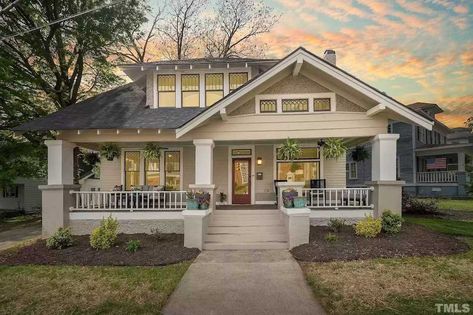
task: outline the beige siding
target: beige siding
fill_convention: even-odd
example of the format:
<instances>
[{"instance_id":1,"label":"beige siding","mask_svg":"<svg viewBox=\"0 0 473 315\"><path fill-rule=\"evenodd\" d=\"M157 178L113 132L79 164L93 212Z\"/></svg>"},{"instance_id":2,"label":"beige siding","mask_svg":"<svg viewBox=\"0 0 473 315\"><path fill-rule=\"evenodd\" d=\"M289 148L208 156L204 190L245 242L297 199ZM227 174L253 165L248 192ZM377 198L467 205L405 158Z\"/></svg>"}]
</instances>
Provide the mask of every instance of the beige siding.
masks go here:
<instances>
[{"instance_id":1,"label":"beige siding","mask_svg":"<svg viewBox=\"0 0 473 315\"><path fill-rule=\"evenodd\" d=\"M195 182L195 150L194 146L186 146L184 147L183 148L183 180L182 178L183 184L183 190L188 190L189 186L189 184L194 184Z\"/></svg>"},{"instance_id":2,"label":"beige siding","mask_svg":"<svg viewBox=\"0 0 473 315\"><path fill-rule=\"evenodd\" d=\"M107 159L101 159L100 168L100 189L108 191L113 189L115 185L121 185L121 167L120 158L116 158L112 161L108 161Z\"/></svg>"},{"instance_id":3,"label":"beige siding","mask_svg":"<svg viewBox=\"0 0 473 315\"><path fill-rule=\"evenodd\" d=\"M242 105L238 107L233 111L229 114L232 116L245 115L250 114L254 114L255 112L255 98L253 98L251 99Z\"/></svg>"},{"instance_id":4,"label":"beige siding","mask_svg":"<svg viewBox=\"0 0 473 315\"><path fill-rule=\"evenodd\" d=\"M275 201L273 174L274 163L273 156L273 145L255 145L255 158L262 157L262 165L256 165L255 170L255 174L259 172L263 172L263 180L255 180L256 185L255 190L255 201Z\"/></svg>"},{"instance_id":5,"label":"beige siding","mask_svg":"<svg viewBox=\"0 0 473 315\"><path fill-rule=\"evenodd\" d=\"M363 108L350 101L342 96L338 95L336 95L336 111L351 112L364 112L367 111Z\"/></svg>"},{"instance_id":6,"label":"beige siding","mask_svg":"<svg viewBox=\"0 0 473 315\"><path fill-rule=\"evenodd\" d=\"M215 146L214 151L214 170L213 168L214 184L216 185L217 201L219 193L222 192L228 195L228 146Z\"/></svg>"},{"instance_id":7,"label":"beige siding","mask_svg":"<svg viewBox=\"0 0 473 315\"><path fill-rule=\"evenodd\" d=\"M346 187L346 156L345 156L337 160L333 159L324 159L324 178L326 179L326 183L328 188L339 188Z\"/></svg>"},{"instance_id":8,"label":"beige siding","mask_svg":"<svg viewBox=\"0 0 473 315\"><path fill-rule=\"evenodd\" d=\"M295 76L289 75L283 79L273 85L260 94L283 94L306 93L320 93L331 92L331 91L318 83L302 75Z\"/></svg>"}]
</instances>

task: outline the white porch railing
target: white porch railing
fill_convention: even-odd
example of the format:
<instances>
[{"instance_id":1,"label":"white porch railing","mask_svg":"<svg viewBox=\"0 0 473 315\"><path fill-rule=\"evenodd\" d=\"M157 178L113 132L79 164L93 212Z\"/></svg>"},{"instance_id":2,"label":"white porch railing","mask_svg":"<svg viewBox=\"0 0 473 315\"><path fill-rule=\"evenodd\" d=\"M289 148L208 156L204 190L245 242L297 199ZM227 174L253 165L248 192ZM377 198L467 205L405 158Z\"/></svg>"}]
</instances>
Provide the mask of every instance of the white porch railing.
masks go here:
<instances>
[{"instance_id":1,"label":"white porch railing","mask_svg":"<svg viewBox=\"0 0 473 315\"><path fill-rule=\"evenodd\" d=\"M365 188L326 188L322 189L318 188L304 189L302 191L303 196L307 198L307 207L317 209L335 209L344 208L348 209L353 208L359 209L360 208L374 208L370 198L371 192L375 189L372 187L367 187Z\"/></svg>"},{"instance_id":2,"label":"white porch railing","mask_svg":"<svg viewBox=\"0 0 473 315\"><path fill-rule=\"evenodd\" d=\"M434 172L417 172L417 182L422 183L456 183L457 181L457 171L436 171Z\"/></svg>"},{"instance_id":3,"label":"white porch railing","mask_svg":"<svg viewBox=\"0 0 473 315\"><path fill-rule=\"evenodd\" d=\"M71 211L183 211L186 207L186 191L71 191L71 194L75 196L75 206L70 208Z\"/></svg>"}]
</instances>

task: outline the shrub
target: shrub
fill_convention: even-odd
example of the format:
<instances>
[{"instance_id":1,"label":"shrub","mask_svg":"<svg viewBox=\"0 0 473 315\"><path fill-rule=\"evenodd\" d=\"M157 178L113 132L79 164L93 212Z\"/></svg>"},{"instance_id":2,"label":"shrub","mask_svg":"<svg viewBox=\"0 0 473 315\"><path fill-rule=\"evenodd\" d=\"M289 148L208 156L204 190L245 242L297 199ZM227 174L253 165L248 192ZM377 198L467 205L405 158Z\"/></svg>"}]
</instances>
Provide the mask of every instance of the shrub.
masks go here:
<instances>
[{"instance_id":1,"label":"shrub","mask_svg":"<svg viewBox=\"0 0 473 315\"><path fill-rule=\"evenodd\" d=\"M330 232L326 234L325 237L324 237L327 242L333 242L337 241L338 238L337 235L334 234Z\"/></svg>"},{"instance_id":2,"label":"shrub","mask_svg":"<svg viewBox=\"0 0 473 315\"><path fill-rule=\"evenodd\" d=\"M54 234L47 239L46 244L47 248L50 249L61 249L66 248L72 246L73 242L73 240L70 228L59 228Z\"/></svg>"},{"instance_id":3,"label":"shrub","mask_svg":"<svg viewBox=\"0 0 473 315\"><path fill-rule=\"evenodd\" d=\"M138 250L141 246L141 244L139 240L131 240L127 242L126 247L126 251L135 253L135 252L139 251Z\"/></svg>"},{"instance_id":4,"label":"shrub","mask_svg":"<svg viewBox=\"0 0 473 315\"><path fill-rule=\"evenodd\" d=\"M368 238L372 238L377 236L381 231L382 227L382 222L380 218L376 219L375 220L372 216L368 216L361 220L355 224L355 231L356 235L363 236Z\"/></svg>"},{"instance_id":5,"label":"shrub","mask_svg":"<svg viewBox=\"0 0 473 315\"><path fill-rule=\"evenodd\" d=\"M156 227L155 228L151 228L151 234L158 240L159 240L163 239L164 235L163 231L162 233L160 229L161 228Z\"/></svg>"},{"instance_id":6,"label":"shrub","mask_svg":"<svg viewBox=\"0 0 473 315\"><path fill-rule=\"evenodd\" d=\"M111 247L115 244L117 237L117 232L119 224L117 220L110 215L108 218L103 218L100 224L100 226L94 229L90 237L90 244L92 248L97 249L107 249Z\"/></svg>"},{"instance_id":7,"label":"shrub","mask_svg":"<svg viewBox=\"0 0 473 315\"><path fill-rule=\"evenodd\" d=\"M436 200L432 199L428 199L424 200L418 199L412 197L406 193L402 193L402 208L404 213L414 214L429 215L436 214L438 211L438 205Z\"/></svg>"},{"instance_id":8,"label":"shrub","mask_svg":"<svg viewBox=\"0 0 473 315\"><path fill-rule=\"evenodd\" d=\"M345 220L343 219L335 218L331 218L328 223L329 228L334 232L340 232L345 225Z\"/></svg>"},{"instance_id":9,"label":"shrub","mask_svg":"<svg viewBox=\"0 0 473 315\"><path fill-rule=\"evenodd\" d=\"M394 213L389 210L387 210L383 212L382 217L382 229L385 233L394 234L398 233L400 232L403 220L400 215Z\"/></svg>"}]
</instances>

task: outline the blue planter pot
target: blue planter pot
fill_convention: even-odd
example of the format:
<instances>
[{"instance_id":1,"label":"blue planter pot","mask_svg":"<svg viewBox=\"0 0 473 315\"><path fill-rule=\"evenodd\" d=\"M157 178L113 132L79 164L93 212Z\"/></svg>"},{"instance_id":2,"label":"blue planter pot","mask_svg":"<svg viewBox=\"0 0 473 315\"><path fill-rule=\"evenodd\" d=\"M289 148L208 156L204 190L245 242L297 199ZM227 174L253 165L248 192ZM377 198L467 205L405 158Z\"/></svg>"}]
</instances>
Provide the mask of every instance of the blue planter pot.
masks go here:
<instances>
[{"instance_id":1,"label":"blue planter pot","mask_svg":"<svg viewBox=\"0 0 473 315\"><path fill-rule=\"evenodd\" d=\"M199 205L197 200L193 199L189 199L187 200L186 201L186 206L187 210L197 210L199 209Z\"/></svg>"},{"instance_id":2,"label":"blue planter pot","mask_svg":"<svg viewBox=\"0 0 473 315\"><path fill-rule=\"evenodd\" d=\"M306 198L304 197L295 197L293 201L294 207L295 208L305 208L306 206Z\"/></svg>"},{"instance_id":3,"label":"blue planter pot","mask_svg":"<svg viewBox=\"0 0 473 315\"><path fill-rule=\"evenodd\" d=\"M209 208L209 204L200 204L199 207L201 210L207 210Z\"/></svg>"}]
</instances>

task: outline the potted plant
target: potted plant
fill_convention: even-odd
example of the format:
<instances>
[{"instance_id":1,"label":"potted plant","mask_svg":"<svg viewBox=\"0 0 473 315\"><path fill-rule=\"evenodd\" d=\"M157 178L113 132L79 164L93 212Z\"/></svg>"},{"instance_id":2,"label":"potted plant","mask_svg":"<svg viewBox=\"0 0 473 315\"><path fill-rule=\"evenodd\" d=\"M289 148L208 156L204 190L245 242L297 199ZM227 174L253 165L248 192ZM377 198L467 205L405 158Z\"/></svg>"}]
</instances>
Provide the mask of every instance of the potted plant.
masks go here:
<instances>
[{"instance_id":1,"label":"potted plant","mask_svg":"<svg viewBox=\"0 0 473 315\"><path fill-rule=\"evenodd\" d=\"M219 202L221 203L225 203L227 200L227 195L225 193L221 192L219 194Z\"/></svg>"},{"instance_id":2,"label":"potted plant","mask_svg":"<svg viewBox=\"0 0 473 315\"><path fill-rule=\"evenodd\" d=\"M146 144L143 151L143 155L145 159L150 160L155 159L159 159L161 154L161 150L162 148L156 143L151 143L151 142Z\"/></svg>"},{"instance_id":3,"label":"potted plant","mask_svg":"<svg viewBox=\"0 0 473 315\"><path fill-rule=\"evenodd\" d=\"M293 139L287 138L286 140L278 150L278 159L289 161L291 161L297 159L301 154L301 149L297 141Z\"/></svg>"},{"instance_id":4,"label":"potted plant","mask_svg":"<svg viewBox=\"0 0 473 315\"><path fill-rule=\"evenodd\" d=\"M343 143L343 139L337 138L329 138L324 141L323 150L323 154L325 158L330 159L338 159L343 156L346 152L347 149L345 144Z\"/></svg>"},{"instance_id":5,"label":"potted plant","mask_svg":"<svg viewBox=\"0 0 473 315\"><path fill-rule=\"evenodd\" d=\"M199 208L199 209L203 210L207 210L209 208L210 200L210 193L206 192L200 192L196 193L196 198L198 202Z\"/></svg>"},{"instance_id":6,"label":"potted plant","mask_svg":"<svg viewBox=\"0 0 473 315\"><path fill-rule=\"evenodd\" d=\"M306 197L304 197L296 196L295 198L294 196L293 202L294 208L305 208L306 206L307 201Z\"/></svg>"},{"instance_id":7,"label":"potted plant","mask_svg":"<svg viewBox=\"0 0 473 315\"><path fill-rule=\"evenodd\" d=\"M357 146L351 153L352 160L356 162L360 162L370 158L370 154L367 149L363 146Z\"/></svg>"},{"instance_id":8,"label":"potted plant","mask_svg":"<svg viewBox=\"0 0 473 315\"><path fill-rule=\"evenodd\" d=\"M294 189L287 189L282 192L282 194L283 204L285 208L293 208L294 206L294 198L298 196L298 194L296 190Z\"/></svg>"},{"instance_id":9,"label":"potted plant","mask_svg":"<svg viewBox=\"0 0 473 315\"><path fill-rule=\"evenodd\" d=\"M118 145L111 143L107 143L103 145L102 146L100 150L100 156L105 158L109 161L113 161L115 159L113 158L118 158L120 155L120 149L118 146Z\"/></svg>"},{"instance_id":10,"label":"potted plant","mask_svg":"<svg viewBox=\"0 0 473 315\"><path fill-rule=\"evenodd\" d=\"M197 198L196 200L196 195L194 191L187 191L186 194L186 209L189 210L195 210L199 209L199 204Z\"/></svg>"}]
</instances>

